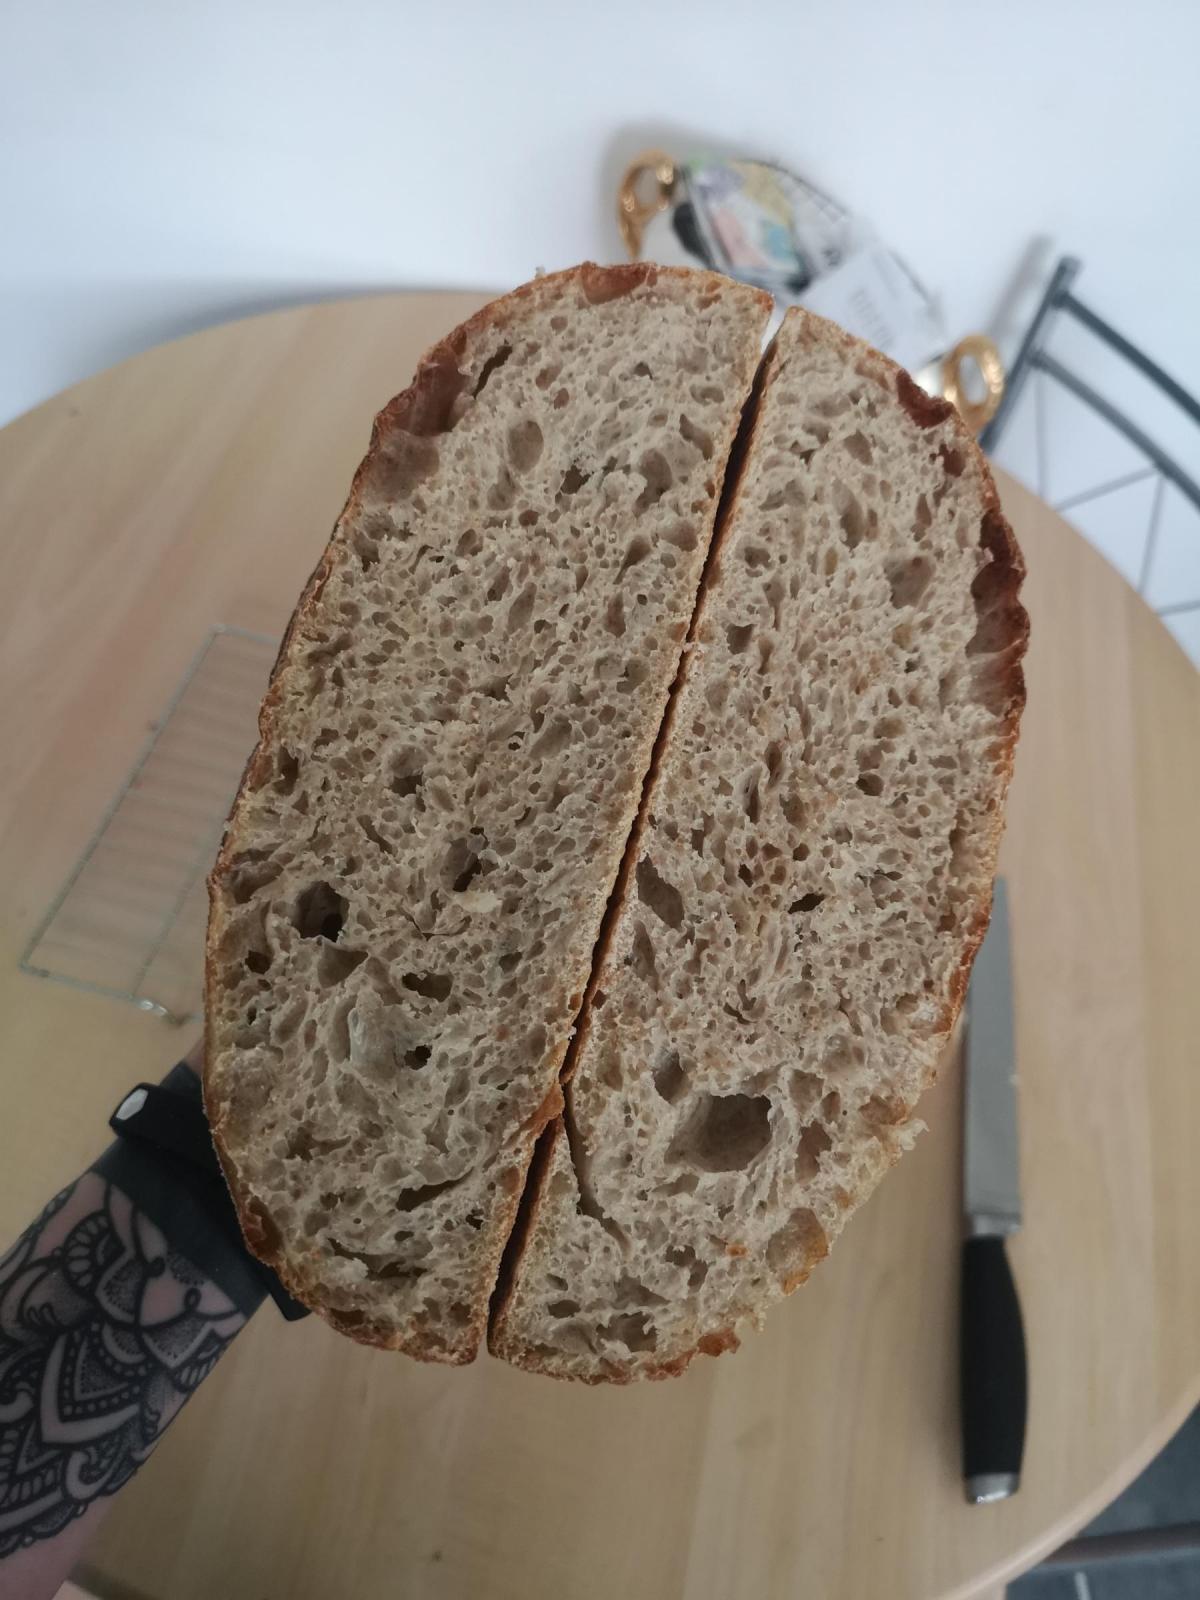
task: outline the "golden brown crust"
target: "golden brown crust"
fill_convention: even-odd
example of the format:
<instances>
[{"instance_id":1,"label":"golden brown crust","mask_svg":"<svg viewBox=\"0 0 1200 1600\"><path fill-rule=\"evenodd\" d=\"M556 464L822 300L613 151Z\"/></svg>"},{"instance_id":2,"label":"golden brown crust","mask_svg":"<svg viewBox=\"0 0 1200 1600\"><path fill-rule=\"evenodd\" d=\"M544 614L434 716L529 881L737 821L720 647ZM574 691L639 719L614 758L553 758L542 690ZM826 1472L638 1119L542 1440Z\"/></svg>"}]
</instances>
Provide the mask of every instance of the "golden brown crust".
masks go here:
<instances>
[{"instance_id":1,"label":"golden brown crust","mask_svg":"<svg viewBox=\"0 0 1200 1600\"><path fill-rule=\"evenodd\" d=\"M480 339L508 326L523 307L551 297L576 282L589 304L601 304L660 281L711 277L717 286L727 283L717 275L641 262L609 266L588 263L537 279L486 305L423 355L411 385L385 405L374 420L368 451L356 472L345 505L287 625L258 717L259 735L231 807L225 834L209 877L210 911L205 954L206 1011L213 1013L218 978L216 909L219 884L242 844L236 828L242 794L266 782L273 756L278 712L294 639L313 615L328 578L347 547L338 535L358 511L370 475L386 471L397 443L441 433L450 424L451 410L466 381L459 367L465 353ZM400 1350L419 1359L460 1363L472 1361L485 1332L490 1289L483 1294L464 1333L463 1349L448 1351L422 1335L414 1339L325 1302L321 1282L302 1278L284 1259L279 1234L269 1216L246 1191L227 1148L223 1120L214 1090L211 1031L207 1036L203 1078L205 1102L213 1139L249 1250L277 1273L290 1293L358 1342ZM515 1223L532 1146L525 1160L501 1175L501 1184L510 1190L510 1203L495 1216L499 1236L506 1237ZM534 1137L558 1114L562 1098L556 1083L529 1127ZM770 296L762 295L765 315Z\"/></svg>"}]
</instances>

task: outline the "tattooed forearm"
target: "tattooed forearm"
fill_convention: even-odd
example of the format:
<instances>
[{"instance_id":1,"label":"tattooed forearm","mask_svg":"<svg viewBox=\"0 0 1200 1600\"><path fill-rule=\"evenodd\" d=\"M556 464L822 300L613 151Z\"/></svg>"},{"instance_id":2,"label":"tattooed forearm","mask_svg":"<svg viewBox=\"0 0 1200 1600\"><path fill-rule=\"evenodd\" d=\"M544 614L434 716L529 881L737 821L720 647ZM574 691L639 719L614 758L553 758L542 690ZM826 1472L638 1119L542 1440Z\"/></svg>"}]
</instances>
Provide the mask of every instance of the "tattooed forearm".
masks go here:
<instances>
[{"instance_id":1,"label":"tattooed forearm","mask_svg":"<svg viewBox=\"0 0 1200 1600\"><path fill-rule=\"evenodd\" d=\"M0 1558L53 1537L101 1497L113 1494L140 1466L170 1422L246 1320L226 1296L169 1245L161 1232L117 1188L90 1172L56 1198L0 1263Z\"/></svg>"}]
</instances>

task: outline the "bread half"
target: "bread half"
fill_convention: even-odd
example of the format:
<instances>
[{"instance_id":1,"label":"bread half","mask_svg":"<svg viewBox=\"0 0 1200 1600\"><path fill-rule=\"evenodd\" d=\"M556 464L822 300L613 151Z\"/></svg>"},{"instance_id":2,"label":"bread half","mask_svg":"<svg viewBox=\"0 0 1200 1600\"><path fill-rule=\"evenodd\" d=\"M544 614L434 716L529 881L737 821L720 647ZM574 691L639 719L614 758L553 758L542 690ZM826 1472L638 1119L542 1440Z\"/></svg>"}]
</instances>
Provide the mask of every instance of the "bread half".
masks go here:
<instances>
[{"instance_id":1,"label":"bread half","mask_svg":"<svg viewBox=\"0 0 1200 1600\"><path fill-rule=\"evenodd\" d=\"M261 715L260 732L211 880L205 1090L211 1125L248 1242L298 1296L352 1337L435 1360L468 1361L475 1354L536 1137L561 1106L558 1077L697 594L727 460L758 361L770 299L716 275L635 266L580 269L541 279L486 308L425 356L412 386L381 413L343 514L290 624Z\"/></svg>"},{"instance_id":2,"label":"bread half","mask_svg":"<svg viewBox=\"0 0 1200 1600\"><path fill-rule=\"evenodd\" d=\"M982 456L954 413L877 353L810 314L790 311L771 353L746 457L665 727L568 1069L565 1115L549 1128L539 1153L528 1214L497 1303L490 1346L498 1356L537 1371L593 1381L676 1374L697 1354L736 1347L738 1330L800 1284L916 1132L913 1112L955 1020L989 913L995 860L1024 691L1021 664L1029 624L1016 595L1024 569Z\"/></svg>"}]
</instances>

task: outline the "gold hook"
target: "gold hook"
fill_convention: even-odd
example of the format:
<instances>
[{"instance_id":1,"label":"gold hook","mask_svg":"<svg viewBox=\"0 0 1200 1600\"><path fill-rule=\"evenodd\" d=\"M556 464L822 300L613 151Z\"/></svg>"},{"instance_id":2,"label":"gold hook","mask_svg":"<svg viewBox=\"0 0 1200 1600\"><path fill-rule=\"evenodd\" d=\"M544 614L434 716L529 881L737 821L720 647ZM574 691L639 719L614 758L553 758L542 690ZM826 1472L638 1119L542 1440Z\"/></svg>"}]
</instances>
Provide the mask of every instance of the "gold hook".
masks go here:
<instances>
[{"instance_id":1,"label":"gold hook","mask_svg":"<svg viewBox=\"0 0 1200 1600\"><path fill-rule=\"evenodd\" d=\"M991 419L999 407L1005 388L1005 376L1002 360L993 341L980 333L964 337L942 361L942 388L944 397L954 405L971 431L978 434ZM984 381L986 393L983 401L973 401L967 397L962 380L961 365L964 360L974 360Z\"/></svg>"},{"instance_id":2,"label":"gold hook","mask_svg":"<svg viewBox=\"0 0 1200 1600\"><path fill-rule=\"evenodd\" d=\"M627 168L619 190L617 210L617 218L624 243L631 259L637 260L640 255L645 226L657 215L668 208L676 178L675 163L670 156L660 151L650 151L642 154ZM642 198L643 184L648 175L655 186L651 199Z\"/></svg>"}]
</instances>

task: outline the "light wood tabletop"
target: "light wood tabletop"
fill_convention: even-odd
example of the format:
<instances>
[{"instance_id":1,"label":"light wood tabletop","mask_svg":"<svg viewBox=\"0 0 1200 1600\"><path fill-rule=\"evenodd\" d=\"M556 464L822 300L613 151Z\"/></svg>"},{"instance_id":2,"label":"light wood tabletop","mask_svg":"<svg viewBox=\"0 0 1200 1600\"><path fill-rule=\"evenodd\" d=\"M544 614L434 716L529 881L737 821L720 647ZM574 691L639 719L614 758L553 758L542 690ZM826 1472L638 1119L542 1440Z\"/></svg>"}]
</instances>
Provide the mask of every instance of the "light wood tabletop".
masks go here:
<instances>
[{"instance_id":1,"label":"light wood tabletop","mask_svg":"<svg viewBox=\"0 0 1200 1600\"><path fill-rule=\"evenodd\" d=\"M383 1594L444 1600L783 1600L905 1600L987 1593L1068 1536L1136 1473L1200 1397L1200 973L1197 969L1200 678L1151 613L1077 534L1015 483L1002 483L1003 499L1029 559L1030 691L1004 852L1013 906L1026 1227L1011 1247L1028 1329L1031 1408L1023 1487L1010 1502L969 1508L959 1482L955 1349L959 1225L960 1071L952 1058L924 1108L929 1130L847 1230L831 1258L737 1355L698 1361L683 1379L613 1391L556 1384L480 1358L471 1369L446 1370L359 1348L314 1319L290 1327L267 1305L117 1502L80 1579L100 1594L160 1600L354 1600ZM126 1086L164 1071L191 1039L160 1016L20 970L21 955L213 625L277 637L338 510L376 408L406 383L419 350L478 305L478 297L429 293L328 303L231 324L152 351L78 386L0 432L0 651L4 730L0 774L4 1113L0 1121L0 1234L10 1236L105 1143L105 1119Z\"/></svg>"}]
</instances>

